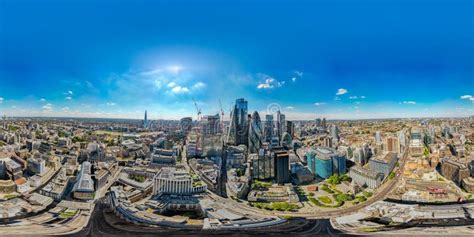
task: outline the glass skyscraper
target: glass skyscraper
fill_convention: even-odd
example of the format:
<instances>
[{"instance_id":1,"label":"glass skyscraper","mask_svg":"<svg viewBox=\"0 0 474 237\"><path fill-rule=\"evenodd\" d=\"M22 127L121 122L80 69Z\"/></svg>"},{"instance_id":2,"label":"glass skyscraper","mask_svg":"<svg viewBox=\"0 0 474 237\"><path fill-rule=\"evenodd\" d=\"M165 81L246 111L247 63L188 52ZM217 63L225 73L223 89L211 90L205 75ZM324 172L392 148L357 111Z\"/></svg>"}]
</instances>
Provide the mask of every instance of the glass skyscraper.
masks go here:
<instances>
[{"instance_id":1,"label":"glass skyscraper","mask_svg":"<svg viewBox=\"0 0 474 237\"><path fill-rule=\"evenodd\" d=\"M262 124L260 118L260 117L257 111L256 111L252 114L251 118L249 132L249 152L251 153L255 153L261 148L262 144L263 135Z\"/></svg>"}]
</instances>

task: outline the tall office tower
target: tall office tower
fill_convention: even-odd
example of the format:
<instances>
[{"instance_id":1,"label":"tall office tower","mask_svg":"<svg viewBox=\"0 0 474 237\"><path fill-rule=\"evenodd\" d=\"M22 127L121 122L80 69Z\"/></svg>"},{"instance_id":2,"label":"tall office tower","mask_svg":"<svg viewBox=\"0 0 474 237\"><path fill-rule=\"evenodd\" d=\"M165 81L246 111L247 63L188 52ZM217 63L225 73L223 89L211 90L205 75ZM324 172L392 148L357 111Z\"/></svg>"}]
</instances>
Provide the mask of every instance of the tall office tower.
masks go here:
<instances>
[{"instance_id":1,"label":"tall office tower","mask_svg":"<svg viewBox=\"0 0 474 237\"><path fill-rule=\"evenodd\" d=\"M241 98L240 98L236 100L236 102L232 115L232 121L231 128L232 138L234 139L233 143L236 145L242 145L240 144L248 145L248 103L245 99Z\"/></svg>"},{"instance_id":2,"label":"tall office tower","mask_svg":"<svg viewBox=\"0 0 474 237\"><path fill-rule=\"evenodd\" d=\"M323 118L322 121L321 126L324 128L326 128L326 118Z\"/></svg>"},{"instance_id":3,"label":"tall office tower","mask_svg":"<svg viewBox=\"0 0 474 237\"><path fill-rule=\"evenodd\" d=\"M259 115L257 111L255 111L252 115L251 117L249 129L249 142L248 140L249 148L249 152L252 153L256 153L260 149L262 145L263 133L261 120Z\"/></svg>"},{"instance_id":4,"label":"tall office tower","mask_svg":"<svg viewBox=\"0 0 474 237\"><path fill-rule=\"evenodd\" d=\"M294 125L292 121L286 121L286 131L293 139L294 135Z\"/></svg>"},{"instance_id":5,"label":"tall office tower","mask_svg":"<svg viewBox=\"0 0 474 237\"><path fill-rule=\"evenodd\" d=\"M253 159L251 159L252 163L252 175L253 179L266 180L274 178L274 164L272 155L264 149L260 149L257 154L253 154L249 155L249 157L253 157Z\"/></svg>"},{"instance_id":6,"label":"tall office tower","mask_svg":"<svg viewBox=\"0 0 474 237\"><path fill-rule=\"evenodd\" d=\"M450 132L450 128L446 126L444 126L442 131L442 135L446 138L450 138L451 136Z\"/></svg>"},{"instance_id":7,"label":"tall office tower","mask_svg":"<svg viewBox=\"0 0 474 237\"><path fill-rule=\"evenodd\" d=\"M399 139L399 143L402 150L406 147L406 137L405 132L406 131L402 130L398 132L397 131L397 135Z\"/></svg>"},{"instance_id":8,"label":"tall office tower","mask_svg":"<svg viewBox=\"0 0 474 237\"><path fill-rule=\"evenodd\" d=\"M147 114L147 110L145 110L144 120L143 122L143 126L146 130L148 127L148 123Z\"/></svg>"},{"instance_id":9,"label":"tall office tower","mask_svg":"<svg viewBox=\"0 0 474 237\"><path fill-rule=\"evenodd\" d=\"M316 127L320 127L321 125L321 119L319 118L318 117L315 121L315 123Z\"/></svg>"},{"instance_id":10,"label":"tall office tower","mask_svg":"<svg viewBox=\"0 0 474 237\"><path fill-rule=\"evenodd\" d=\"M398 155L400 152L400 146L398 137L394 136L387 136L385 139L384 146L384 150L387 151L392 152L396 152Z\"/></svg>"},{"instance_id":11,"label":"tall office tower","mask_svg":"<svg viewBox=\"0 0 474 237\"><path fill-rule=\"evenodd\" d=\"M181 129L181 130L186 131L190 131L192 127L192 118L190 117L185 117L181 119L179 124Z\"/></svg>"},{"instance_id":12,"label":"tall office tower","mask_svg":"<svg viewBox=\"0 0 474 237\"><path fill-rule=\"evenodd\" d=\"M429 145L434 143L435 137L435 128L431 126L429 126L427 131L424 137L424 143L426 146L430 146Z\"/></svg>"},{"instance_id":13,"label":"tall office tower","mask_svg":"<svg viewBox=\"0 0 474 237\"><path fill-rule=\"evenodd\" d=\"M375 136L375 142L378 143L382 143L382 142L381 132L380 131L376 131Z\"/></svg>"},{"instance_id":14,"label":"tall office tower","mask_svg":"<svg viewBox=\"0 0 474 237\"><path fill-rule=\"evenodd\" d=\"M289 155L287 151L284 148L280 147L276 147L272 149L274 164L274 170L275 180L278 184L282 184L287 183L290 181L290 174L289 159Z\"/></svg>"},{"instance_id":15,"label":"tall office tower","mask_svg":"<svg viewBox=\"0 0 474 237\"><path fill-rule=\"evenodd\" d=\"M7 118L5 114L3 117L3 128L6 129L7 129Z\"/></svg>"},{"instance_id":16,"label":"tall office tower","mask_svg":"<svg viewBox=\"0 0 474 237\"><path fill-rule=\"evenodd\" d=\"M335 139L339 140L339 131L338 127L334 124L332 126L331 124L330 132L330 136Z\"/></svg>"},{"instance_id":17,"label":"tall office tower","mask_svg":"<svg viewBox=\"0 0 474 237\"><path fill-rule=\"evenodd\" d=\"M366 163L364 152L362 148L356 148L353 153L354 162L358 165L360 166L364 166Z\"/></svg>"},{"instance_id":18,"label":"tall office tower","mask_svg":"<svg viewBox=\"0 0 474 237\"><path fill-rule=\"evenodd\" d=\"M217 115L211 115L207 116L207 121L205 131L204 133L208 135L214 135L218 133L219 131L220 119L219 114L215 114Z\"/></svg>"},{"instance_id":19,"label":"tall office tower","mask_svg":"<svg viewBox=\"0 0 474 237\"><path fill-rule=\"evenodd\" d=\"M266 117L264 132L265 140L267 142L271 142L271 138L272 140L274 126L273 115L272 115L267 114Z\"/></svg>"},{"instance_id":20,"label":"tall office tower","mask_svg":"<svg viewBox=\"0 0 474 237\"><path fill-rule=\"evenodd\" d=\"M286 119L284 114L280 114L280 127L281 125L280 132L281 130L280 137L281 135L280 140L281 140L283 135L286 131Z\"/></svg>"},{"instance_id":21,"label":"tall office tower","mask_svg":"<svg viewBox=\"0 0 474 237\"><path fill-rule=\"evenodd\" d=\"M277 111L277 135L279 140L281 141L283 134L286 130L286 125L285 116L283 113L282 115L280 111Z\"/></svg>"},{"instance_id":22,"label":"tall office tower","mask_svg":"<svg viewBox=\"0 0 474 237\"><path fill-rule=\"evenodd\" d=\"M277 117L276 120L276 135L280 141L282 133L281 128L281 113L278 109L276 116Z\"/></svg>"}]
</instances>

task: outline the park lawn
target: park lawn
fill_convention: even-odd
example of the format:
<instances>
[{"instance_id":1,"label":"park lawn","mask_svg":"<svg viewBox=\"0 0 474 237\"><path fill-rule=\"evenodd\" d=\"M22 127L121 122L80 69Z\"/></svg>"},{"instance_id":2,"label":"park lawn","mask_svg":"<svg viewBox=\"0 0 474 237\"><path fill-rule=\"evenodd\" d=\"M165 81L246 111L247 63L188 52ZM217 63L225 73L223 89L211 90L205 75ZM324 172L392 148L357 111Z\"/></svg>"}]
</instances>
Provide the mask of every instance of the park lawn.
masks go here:
<instances>
[{"instance_id":1,"label":"park lawn","mask_svg":"<svg viewBox=\"0 0 474 237\"><path fill-rule=\"evenodd\" d=\"M325 204L331 204L332 202L331 198L330 198L327 196L322 196L318 197L319 200L320 201Z\"/></svg>"}]
</instances>

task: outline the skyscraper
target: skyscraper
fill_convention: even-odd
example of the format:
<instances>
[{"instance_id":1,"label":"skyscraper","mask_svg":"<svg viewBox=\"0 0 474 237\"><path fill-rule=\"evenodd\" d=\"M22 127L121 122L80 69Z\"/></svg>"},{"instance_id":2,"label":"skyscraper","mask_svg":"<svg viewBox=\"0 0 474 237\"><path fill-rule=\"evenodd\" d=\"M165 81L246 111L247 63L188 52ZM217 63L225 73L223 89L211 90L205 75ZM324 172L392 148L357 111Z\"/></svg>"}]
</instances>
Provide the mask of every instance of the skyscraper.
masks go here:
<instances>
[{"instance_id":1,"label":"skyscraper","mask_svg":"<svg viewBox=\"0 0 474 237\"><path fill-rule=\"evenodd\" d=\"M295 131L294 125L292 121L286 121L286 131L292 138L294 135L294 129Z\"/></svg>"},{"instance_id":2,"label":"skyscraper","mask_svg":"<svg viewBox=\"0 0 474 237\"><path fill-rule=\"evenodd\" d=\"M249 147L249 152L251 153L255 153L260 149L262 145L263 133L260 117L257 111L256 111L252 114L251 118L249 130L249 143L248 141Z\"/></svg>"},{"instance_id":3,"label":"skyscraper","mask_svg":"<svg viewBox=\"0 0 474 237\"><path fill-rule=\"evenodd\" d=\"M277 135L279 140L281 141L282 137L284 132L286 132L286 124L285 115L283 114L279 111L277 111Z\"/></svg>"},{"instance_id":4,"label":"skyscraper","mask_svg":"<svg viewBox=\"0 0 474 237\"><path fill-rule=\"evenodd\" d=\"M290 181L290 174L289 159L289 155L287 151L281 147L276 147L272 150L274 162L274 170L275 180L278 184L282 184L287 183Z\"/></svg>"},{"instance_id":5,"label":"skyscraper","mask_svg":"<svg viewBox=\"0 0 474 237\"><path fill-rule=\"evenodd\" d=\"M339 129L334 123L332 126L331 124L330 132L330 136L334 139L339 140Z\"/></svg>"},{"instance_id":6,"label":"skyscraper","mask_svg":"<svg viewBox=\"0 0 474 237\"><path fill-rule=\"evenodd\" d=\"M147 110L145 110L144 118L143 125L144 128L147 129L149 124L148 123L147 114Z\"/></svg>"},{"instance_id":7,"label":"skyscraper","mask_svg":"<svg viewBox=\"0 0 474 237\"><path fill-rule=\"evenodd\" d=\"M322 122L320 118L316 118L318 119L315 119L315 123L316 127L320 127Z\"/></svg>"},{"instance_id":8,"label":"skyscraper","mask_svg":"<svg viewBox=\"0 0 474 237\"><path fill-rule=\"evenodd\" d=\"M266 180L274 178L274 164L272 155L264 149L260 149L257 154L252 154L248 157L252 157L252 175L254 179Z\"/></svg>"},{"instance_id":9,"label":"skyscraper","mask_svg":"<svg viewBox=\"0 0 474 237\"><path fill-rule=\"evenodd\" d=\"M266 117L264 132L265 140L267 142L271 142L271 141L273 134L274 126L273 115L269 114L267 114Z\"/></svg>"},{"instance_id":10,"label":"skyscraper","mask_svg":"<svg viewBox=\"0 0 474 237\"><path fill-rule=\"evenodd\" d=\"M233 143L236 145L245 144L243 145L248 145L248 103L245 99L241 98L237 99L234 108L232 115L231 132L232 136L231 134L232 139L234 139Z\"/></svg>"},{"instance_id":11,"label":"skyscraper","mask_svg":"<svg viewBox=\"0 0 474 237\"><path fill-rule=\"evenodd\" d=\"M400 152L400 146L398 137L394 136L388 136L385 138L384 149L385 151L394 152L396 152L398 155Z\"/></svg>"},{"instance_id":12,"label":"skyscraper","mask_svg":"<svg viewBox=\"0 0 474 237\"><path fill-rule=\"evenodd\" d=\"M375 136L375 142L378 143L382 143L382 142L381 132L380 131L376 131Z\"/></svg>"}]
</instances>

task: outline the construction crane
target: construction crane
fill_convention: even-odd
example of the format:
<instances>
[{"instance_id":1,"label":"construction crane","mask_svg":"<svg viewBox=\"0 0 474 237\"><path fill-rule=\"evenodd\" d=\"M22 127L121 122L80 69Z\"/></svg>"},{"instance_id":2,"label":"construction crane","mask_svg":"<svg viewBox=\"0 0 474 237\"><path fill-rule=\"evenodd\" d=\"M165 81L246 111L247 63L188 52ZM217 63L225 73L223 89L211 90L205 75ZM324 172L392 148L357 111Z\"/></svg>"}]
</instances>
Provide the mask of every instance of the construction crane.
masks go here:
<instances>
[{"instance_id":1,"label":"construction crane","mask_svg":"<svg viewBox=\"0 0 474 237\"><path fill-rule=\"evenodd\" d=\"M224 110L222 108L221 100L219 99L220 110L221 114L220 121L220 127L222 128L220 128L223 133L224 130L224 121L223 123L224 115Z\"/></svg>"},{"instance_id":2,"label":"construction crane","mask_svg":"<svg viewBox=\"0 0 474 237\"><path fill-rule=\"evenodd\" d=\"M200 121L201 110L198 106L194 98L192 98L194 104L197 111L197 121Z\"/></svg>"}]
</instances>

